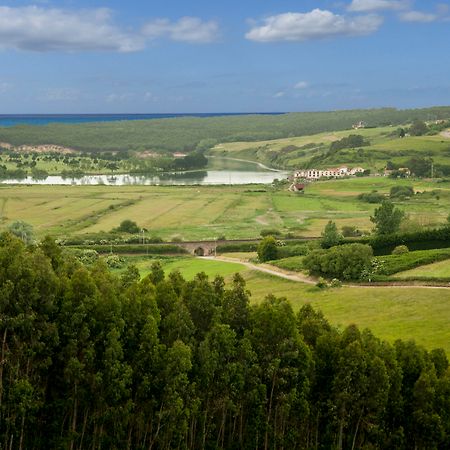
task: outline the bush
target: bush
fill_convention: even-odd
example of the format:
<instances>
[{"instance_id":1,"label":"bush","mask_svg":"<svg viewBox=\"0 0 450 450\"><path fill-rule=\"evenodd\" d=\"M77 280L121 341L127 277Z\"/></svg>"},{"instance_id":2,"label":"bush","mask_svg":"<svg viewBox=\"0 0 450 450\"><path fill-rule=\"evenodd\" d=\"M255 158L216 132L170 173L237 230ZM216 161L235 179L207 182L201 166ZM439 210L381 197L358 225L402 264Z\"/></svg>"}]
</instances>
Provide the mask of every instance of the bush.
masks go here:
<instances>
[{"instance_id":1,"label":"bush","mask_svg":"<svg viewBox=\"0 0 450 450\"><path fill-rule=\"evenodd\" d=\"M393 186L390 190L390 198L399 198L412 197L414 194L414 188L411 186L403 186L399 185L401 186Z\"/></svg>"},{"instance_id":2,"label":"bush","mask_svg":"<svg viewBox=\"0 0 450 450\"><path fill-rule=\"evenodd\" d=\"M330 287L334 288L338 288L342 287L342 283L339 279L335 278L331 280Z\"/></svg>"},{"instance_id":3,"label":"bush","mask_svg":"<svg viewBox=\"0 0 450 450\"><path fill-rule=\"evenodd\" d=\"M398 245L400 246L396 246L392 252L392 255L398 255L406 253L410 252L409 251L408 247L405 245Z\"/></svg>"},{"instance_id":4,"label":"bush","mask_svg":"<svg viewBox=\"0 0 450 450\"><path fill-rule=\"evenodd\" d=\"M316 284L316 287L320 289L324 289L328 288L328 284L324 278L322 277L320 277Z\"/></svg>"},{"instance_id":5,"label":"bush","mask_svg":"<svg viewBox=\"0 0 450 450\"><path fill-rule=\"evenodd\" d=\"M346 244L339 246L333 247L327 250L315 250L308 254L303 260L304 267L309 270L312 274L324 276L328 278L336 278L346 280L356 280L360 279L362 274L370 268L373 254L372 250L370 246L356 243L357 244Z\"/></svg>"},{"instance_id":6,"label":"bush","mask_svg":"<svg viewBox=\"0 0 450 450\"><path fill-rule=\"evenodd\" d=\"M131 234L136 234L140 232L140 229L136 223L136 222L127 219L127 220L122 221L120 225L115 229L116 231Z\"/></svg>"},{"instance_id":7,"label":"bush","mask_svg":"<svg viewBox=\"0 0 450 450\"><path fill-rule=\"evenodd\" d=\"M278 237L282 234L280 230L274 229L263 229L262 231L261 229L260 236L262 237L273 236Z\"/></svg>"},{"instance_id":8,"label":"bush","mask_svg":"<svg viewBox=\"0 0 450 450\"><path fill-rule=\"evenodd\" d=\"M105 261L109 268L114 269L119 269L123 267L125 263L125 262L124 258L117 255L110 255L105 257Z\"/></svg>"},{"instance_id":9,"label":"bush","mask_svg":"<svg viewBox=\"0 0 450 450\"><path fill-rule=\"evenodd\" d=\"M384 195L375 190L369 193L362 193L357 196L358 200L373 204L376 203L380 203L385 199Z\"/></svg>"},{"instance_id":10,"label":"bush","mask_svg":"<svg viewBox=\"0 0 450 450\"><path fill-rule=\"evenodd\" d=\"M273 236L267 236L262 240L258 246L257 250L258 256L260 262L264 262L277 259L278 253L278 249L276 241Z\"/></svg>"}]
</instances>

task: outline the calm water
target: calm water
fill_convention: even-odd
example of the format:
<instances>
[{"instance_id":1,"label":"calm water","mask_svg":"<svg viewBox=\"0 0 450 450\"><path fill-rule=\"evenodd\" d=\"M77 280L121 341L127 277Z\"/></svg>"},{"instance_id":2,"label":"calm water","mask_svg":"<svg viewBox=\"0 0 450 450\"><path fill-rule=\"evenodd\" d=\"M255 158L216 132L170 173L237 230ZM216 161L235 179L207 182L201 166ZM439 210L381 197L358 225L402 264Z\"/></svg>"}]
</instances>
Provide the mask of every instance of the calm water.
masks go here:
<instances>
[{"instance_id":1,"label":"calm water","mask_svg":"<svg viewBox=\"0 0 450 450\"><path fill-rule=\"evenodd\" d=\"M119 174L114 176L102 175L89 175L78 178L64 178L60 176L50 176L45 179L37 180L30 177L18 180L10 179L1 181L2 184L50 185L110 185L114 186L135 185L227 185L250 184L270 184L276 179L283 179L288 176L287 172L272 172L225 170L209 170L195 172L175 174L166 174L158 176Z\"/></svg>"},{"instance_id":2,"label":"calm water","mask_svg":"<svg viewBox=\"0 0 450 450\"><path fill-rule=\"evenodd\" d=\"M46 125L50 123L75 124L76 123L102 122L106 122L130 120L140 120L168 118L187 117L206 117L229 116L235 116L253 114L263 115L276 114L284 114L282 113L183 113L174 113L172 114L73 114L35 115L31 114L27 115L0 115L0 126L31 125Z\"/></svg>"}]
</instances>

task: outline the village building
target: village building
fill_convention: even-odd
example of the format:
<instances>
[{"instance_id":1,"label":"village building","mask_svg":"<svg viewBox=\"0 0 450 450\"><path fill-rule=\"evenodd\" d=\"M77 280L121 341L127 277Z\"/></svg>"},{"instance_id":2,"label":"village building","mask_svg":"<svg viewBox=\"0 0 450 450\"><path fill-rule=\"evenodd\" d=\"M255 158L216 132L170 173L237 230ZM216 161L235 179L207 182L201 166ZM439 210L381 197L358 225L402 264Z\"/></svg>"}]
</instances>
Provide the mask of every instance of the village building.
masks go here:
<instances>
[{"instance_id":1,"label":"village building","mask_svg":"<svg viewBox=\"0 0 450 450\"><path fill-rule=\"evenodd\" d=\"M364 173L365 169L361 167L349 168L345 166L342 166L337 168L319 169L308 169L296 171L293 178L300 179L316 180L322 178L339 178L347 176L355 176L359 173Z\"/></svg>"}]
</instances>

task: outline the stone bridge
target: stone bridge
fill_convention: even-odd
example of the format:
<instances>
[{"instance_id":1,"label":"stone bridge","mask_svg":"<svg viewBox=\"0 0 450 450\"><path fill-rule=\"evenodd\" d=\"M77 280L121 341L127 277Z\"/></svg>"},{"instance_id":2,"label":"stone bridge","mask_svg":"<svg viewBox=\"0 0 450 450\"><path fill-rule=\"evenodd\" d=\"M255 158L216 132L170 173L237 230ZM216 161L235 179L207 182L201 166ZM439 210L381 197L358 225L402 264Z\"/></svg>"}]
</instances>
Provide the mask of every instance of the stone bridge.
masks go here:
<instances>
[{"instance_id":1,"label":"stone bridge","mask_svg":"<svg viewBox=\"0 0 450 450\"><path fill-rule=\"evenodd\" d=\"M227 244L252 243L258 243L261 239L248 239L246 240L217 240L193 241L177 242L176 245L183 248L193 255L200 256L208 256L215 255L217 246Z\"/></svg>"}]
</instances>

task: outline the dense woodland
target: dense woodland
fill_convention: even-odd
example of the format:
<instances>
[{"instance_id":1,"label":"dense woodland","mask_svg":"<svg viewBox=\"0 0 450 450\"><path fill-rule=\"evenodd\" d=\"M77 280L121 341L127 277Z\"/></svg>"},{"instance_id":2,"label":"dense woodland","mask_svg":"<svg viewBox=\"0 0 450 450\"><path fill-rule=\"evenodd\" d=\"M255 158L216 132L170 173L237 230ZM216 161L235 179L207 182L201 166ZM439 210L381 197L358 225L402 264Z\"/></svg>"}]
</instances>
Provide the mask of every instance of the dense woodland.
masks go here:
<instances>
[{"instance_id":1,"label":"dense woodland","mask_svg":"<svg viewBox=\"0 0 450 450\"><path fill-rule=\"evenodd\" d=\"M193 281L185 281L177 271L166 276L158 264L154 264L150 275L141 280L136 268L131 266L120 276L113 275L101 261L87 267L65 254L47 237L40 245L27 247L9 234L0 236L0 448L5 449L173 449L225 448L230 449L450 449L450 375L447 358L443 350L426 351L412 341L389 344L354 326L339 330L329 324L321 313L306 305L296 315L286 300L269 295L263 303L250 305L250 296L239 274L227 285L221 277L211 280L199 273Z\"/></svg>"},{"instance_id":2,"label":"dense woodland","mask_svg":"<svg viewBox=\"0 0 450 450\"><path fill-rule=\"evenodd\" d=\"M277 115L249 115L209 117L205 118L185 117L169 119L78 124L51 124L43 126L24 125L0 128L0 142L6 142L16 146L25 144L30 145L55 144L85 151L149 150L162 153L180 151L205 150L219 142L252 141L307 135L323 132L350 129L355 122L363 121L370 127L389 125L403 125L418 120L430 120L447 119L450 115L450 107L425 108L427 109L399 110L392 108L323 112L293 113Z\"/></svg>"}]
</instances>

